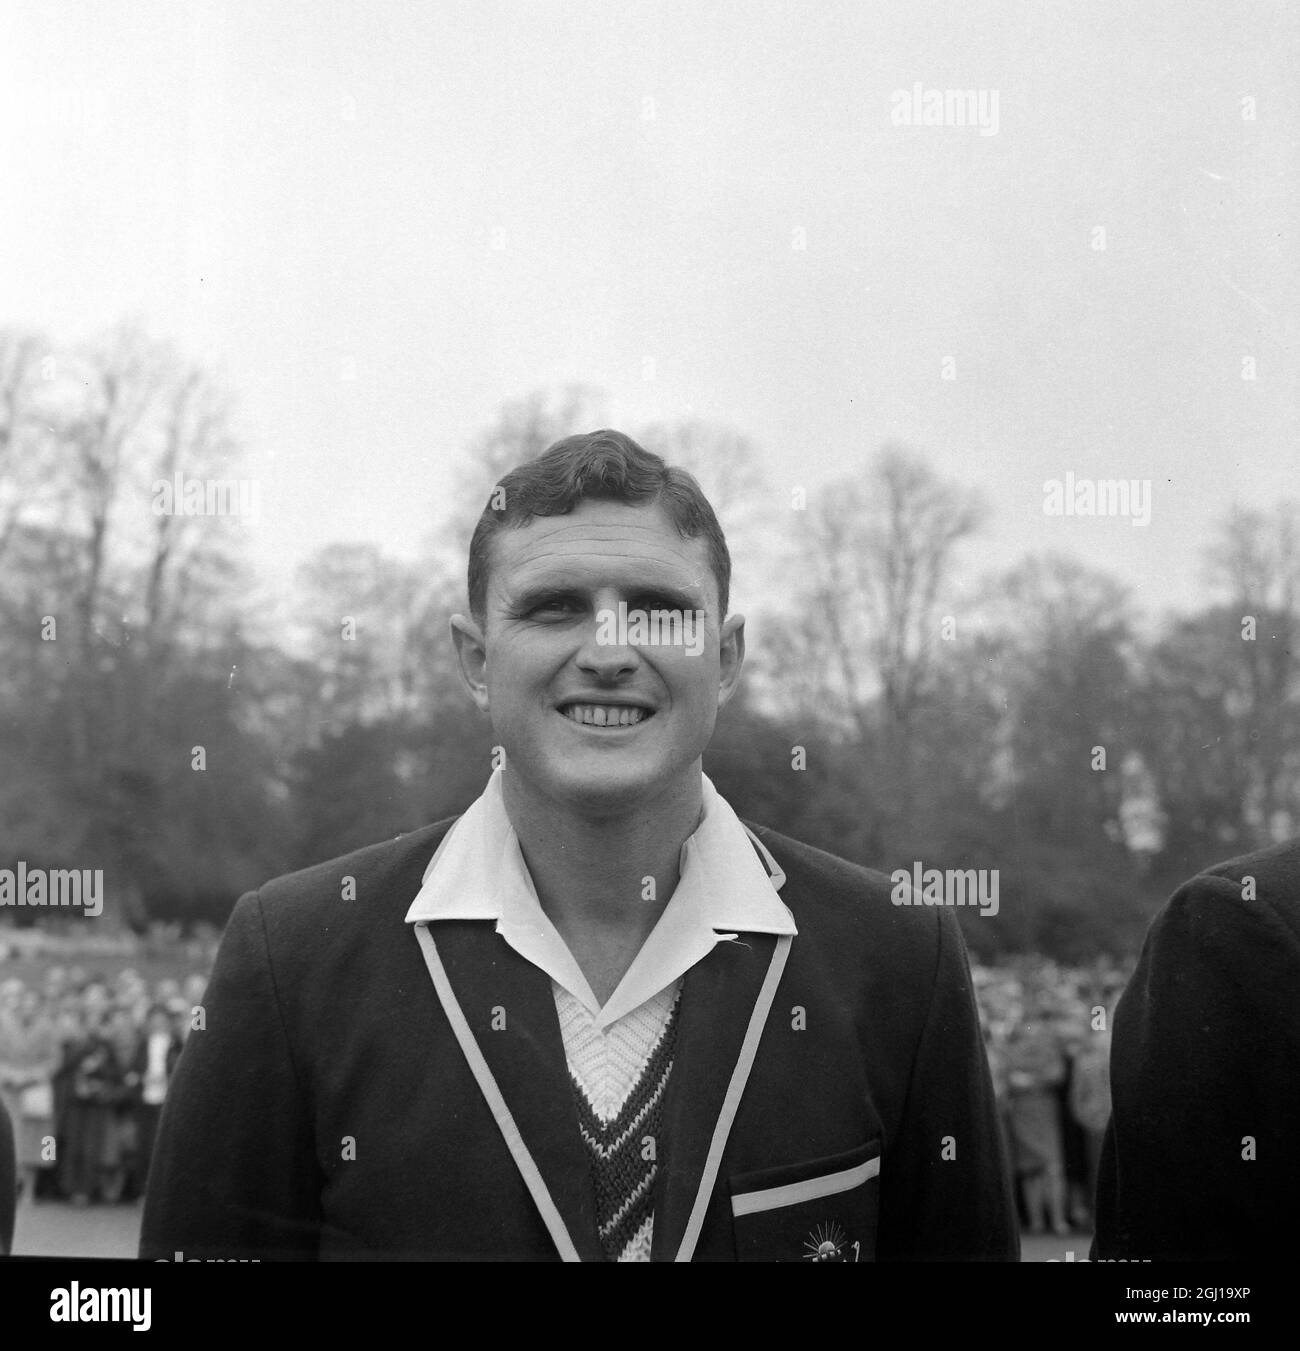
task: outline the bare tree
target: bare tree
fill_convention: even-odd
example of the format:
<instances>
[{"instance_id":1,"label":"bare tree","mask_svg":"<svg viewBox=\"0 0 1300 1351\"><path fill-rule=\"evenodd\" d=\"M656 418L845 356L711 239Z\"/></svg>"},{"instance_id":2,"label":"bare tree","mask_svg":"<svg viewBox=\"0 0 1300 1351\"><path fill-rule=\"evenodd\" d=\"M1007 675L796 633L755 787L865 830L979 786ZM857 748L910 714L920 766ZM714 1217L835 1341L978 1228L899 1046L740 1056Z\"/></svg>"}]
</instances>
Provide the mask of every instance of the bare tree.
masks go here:
<instances>
[{"instance_id":1,"label":"bare tree","mask_svg":"<svg viewBox=\"0 0 1300 1351\"><path fill-rule=\"evenodd\" d=\"M111 863L128 909L138 898L167 825L146 815L194 742L229 733L229 703L210 698L222 678L207 654L238 643L238 523L156 508L151 486L159 476L217 474L236 454L227 403L204 374L135 327L122 326L95 343L53 351L34 338L0 341L0 509L6 565L0 571L0 603L19 636L0 695L15 714L6 743L22 755L41 810L22 830L39 845L68 836L55 822L71 818L84 848ZM2 808L6 826L33 817L12 802Z\"/></svg>"},{"instance_id":2,"label":"bare tree","mask_svg":"<svg viewBox=\"0 0 1300 1351\"><path fill-rule=\"evenodd\" d=\"M458 583L446 568L396 560L370 545L354 544L322 548L298 570L292 603L295 622L293 644L304 656L312 675L310 700L313 710L309 740L316 740L327 727L394 719L431 717L453 687L452 656L446 630Z\"/></svg>"},{"instance_id":3,"label":"bare tree","mask_svg":"<svg viewBox=\"0 0 1300 1351\"><path fill-rule=\"evenodd\" d=\"M230 401L199 369L178 364L170 373L158 396L157 456L152 467L151 482L172 482L177 474L194 479L222 478L238 451L232 434ZM149 551L142 567L143 584L139 600L144 636L156 647L159 635L182 624L188 594L202 582L206 562L214 563L226 554L227 524L219 518L186 516L179 511L151 511Z\"/></svg>"},{"instance_id":4,"label":"bare tree","mask_svg":"<svg viewBox=\"0 0 1300 1351\"><path fill-rule=\"evenodd\" d=\"M733 565L732 608L739 608L736 598L764 594L772 580L775 522L772 502L754 444L730 426L693 419L653 424L637 432L635 439L647 449L694 476L715 511L726 538Z\"/></svg>"},{"instance_id":5,"label":"bare tree","mask_svg":"<svg viewBox=\"0 0 1300 1351\"><path fill-rule=\"evenodd\" d=\"M539 456L558 439L603 425L603 396L591 388L574 384L557 391L538 390L505 404L494 423L477 438L467 453L455 492L450 517L425 550L462 569L474 527L500 478L516 465Z\"/></svg>"},{"instance_id":6,"label":"bare tree","mask_svg":"<svg viewBox=\"0 0 1300 1351\"><path fill-rule=\"evenodd\" d=\"M1236 720L1251 731L1241 745L1248 783L1244 813L1254 836L1263 842L1274 834L1291 833L1300 817L1300 658L1300 504L1284 500L1270 514L1234 505L1222 522L1218 539L1207 552L1207 577L1213 590L1230 608L1222 627L1225 659L1238 670L1239 693L1230 710Z\"/></svg>"},{"instance_id":7,"label":"bare tree","mask_svg":"<svg viewBox=\"0 0 1300 1351\"><path fill-rule=\"evenodd\" d=\"M893 445L880 454L867 475L834 482L818 492L807 510L807 526L798 546L805 583L800 634L808 645L805 661L827 682L823 693L850 712L864 741L875 724L892 737L905 736L919 703L939 638L940 600L950 582L958 546L978 529L983 514L979 500L971 491L940 479L919 456Z\"/></svg>"},{"instance_id":8,"label":"bare tree","mask_svg":"<svg viewBox=\"0 0 1300 1351\"><path fill-rule=\"evenodd\" d=\"M799 702L819 719L837 721L856 744L860 759L869 762L884 820L882 840L908 815L914 792L915 739L925 697L939 667L940 622L944 603L953 604L949 594L958 547L979 528L983 508L974 492L940 478L919 456L893 445L882 451L865 474L834 482L813 494L796 547L795 611L776 624L774 682L799 692Z\"/></svg>"},{"instance_id":9,"label":"bare tree","mask_svg":"<svg viewBox=\"0 0 1300 1351\"><path fill-rule=\"evenodd\" d=\"M4 558L22 517L48 497L49 447L41 416L40 391L42 353L46 350L43 340L32 334L0 331L0 563Z\"/></svg>"},{"instance_id":10,"label":"bare tree","mask_svg":"<svg viewBox=\"0 0 1300 1351\"><path fill-rule=\"evenodd\" d=\"M1129 596L1122 584L1066 555L1031 556L983 587L977 608L985 640L986 675L1005 711L999 730L997 755L989 769L997 798L1012 801L1028 838L1093 848L1119 837L1125 759L1135 748L1128 698L1134 663Z\"/></svg>"}]
</instances>

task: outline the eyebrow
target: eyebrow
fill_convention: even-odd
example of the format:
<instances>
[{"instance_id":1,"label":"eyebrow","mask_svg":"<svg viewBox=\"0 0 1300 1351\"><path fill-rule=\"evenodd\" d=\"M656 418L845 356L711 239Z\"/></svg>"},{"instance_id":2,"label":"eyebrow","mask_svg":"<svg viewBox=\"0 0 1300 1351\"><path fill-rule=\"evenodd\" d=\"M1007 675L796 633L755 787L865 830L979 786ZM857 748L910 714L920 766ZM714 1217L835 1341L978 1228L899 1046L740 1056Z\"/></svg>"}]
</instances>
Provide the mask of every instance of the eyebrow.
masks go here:
<instances>
[{"instance_id":1,"label":"eyebrow","mask_svg":"<svg viewBox=\"0 0 1300 1351\"><path fill-rule=\"evenodd\" d=\"M540 583L528 586L510 598L510 607L517 612L525 612L546 601L561 600L584 603L592 593L585 588L563 583ZM696 597L673 585L662 583L642 583L621 588L620 595L623 600L650 600L667 603L660 608L687 611L705 608Z\"/></svg>"}]
</instances>

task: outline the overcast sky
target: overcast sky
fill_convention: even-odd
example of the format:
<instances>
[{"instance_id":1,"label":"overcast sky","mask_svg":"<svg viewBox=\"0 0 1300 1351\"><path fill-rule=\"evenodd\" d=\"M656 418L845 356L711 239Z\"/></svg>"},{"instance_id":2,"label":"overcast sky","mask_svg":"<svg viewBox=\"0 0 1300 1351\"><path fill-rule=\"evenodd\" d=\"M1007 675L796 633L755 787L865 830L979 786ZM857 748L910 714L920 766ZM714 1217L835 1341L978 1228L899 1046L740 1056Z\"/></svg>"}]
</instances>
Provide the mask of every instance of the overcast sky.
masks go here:
<instances>
[{"instance_id":1,"label":"overcast sky","mask_svg":"<svg viewBox=\"0 0 1300 1351\"><path fill-rule=\"evenodd\" d=\"M1297 443L1297 158L1300 153L1300 10L1258 0L1055 4L576 2L112 4L5 0L0 17L0 321L75 341L130 315L216 371L238 398L249 473L263 482L256 558L272 573L333 539L371 539L409 555L441 514L451 467L504 400L575 380L605 390L613 426L693 416L731 424L756 442L774 492L852 472L885 440L903 440L987 495L993 517L970 567L1002 567L1030 549L1067 549L1122 576L1151 611L1198 600L1198 553L1223 506L1300 495ZM1075 475L1152 481L1151 524L1045 516L1043 482ZM899 126L916 88L978 91L984 126Z\"/></svg>"}]
</instances>

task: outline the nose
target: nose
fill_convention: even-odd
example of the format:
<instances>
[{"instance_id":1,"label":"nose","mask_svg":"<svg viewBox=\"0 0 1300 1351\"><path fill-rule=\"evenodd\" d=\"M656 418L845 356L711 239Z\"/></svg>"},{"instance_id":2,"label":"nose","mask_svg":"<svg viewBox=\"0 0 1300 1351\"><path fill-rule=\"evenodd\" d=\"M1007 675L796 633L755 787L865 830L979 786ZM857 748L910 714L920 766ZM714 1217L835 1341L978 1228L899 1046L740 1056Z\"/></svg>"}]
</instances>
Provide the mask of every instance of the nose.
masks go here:
<instances>
[{"instance_id":1,"label":"nose","mask_svg":"<svg viewBox=\"0 0 1300 1351\"><path fill-rule=\"evenodd\" d=\"M624 679L640 668L641 657L636 648L620 641L625 635L617 632L617 626L594 619L587 627L582 644L575 657L576 664L585 673L599 682L606 683Z\"/></svg>"}]
</instances>

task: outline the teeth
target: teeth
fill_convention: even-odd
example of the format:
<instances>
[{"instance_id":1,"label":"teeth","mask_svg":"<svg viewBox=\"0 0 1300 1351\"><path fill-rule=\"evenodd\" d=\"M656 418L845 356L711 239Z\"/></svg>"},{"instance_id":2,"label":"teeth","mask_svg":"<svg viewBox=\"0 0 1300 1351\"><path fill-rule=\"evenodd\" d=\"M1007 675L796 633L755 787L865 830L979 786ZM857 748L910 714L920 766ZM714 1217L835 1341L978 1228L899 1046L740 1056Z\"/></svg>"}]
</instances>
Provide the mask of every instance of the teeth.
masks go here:
<instances>
[{"instance_id":1,"label":"teeth","mask_svg":"<svg viewBox=\"0 0 1300 1351\"><path fill-rule=\"evenodd\" d=\"M644 709L598 704L579 704L566 707L563 711L565 716L584 725L603 726L629 726L637 724L649 715Z\"/></svg>"}]
</instances>

